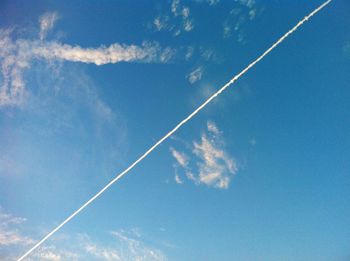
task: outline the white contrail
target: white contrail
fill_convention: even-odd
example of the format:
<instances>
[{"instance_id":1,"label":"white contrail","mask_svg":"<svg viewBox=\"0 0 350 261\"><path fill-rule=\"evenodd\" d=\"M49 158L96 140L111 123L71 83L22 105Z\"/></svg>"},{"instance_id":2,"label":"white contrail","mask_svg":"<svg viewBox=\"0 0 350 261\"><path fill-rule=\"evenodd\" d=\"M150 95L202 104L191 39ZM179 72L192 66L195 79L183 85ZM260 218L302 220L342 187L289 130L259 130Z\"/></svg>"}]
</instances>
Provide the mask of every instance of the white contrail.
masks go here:
<instances>
[{"instance_id":1,"label":"white contrail","mask_svg":"<svg viewBox=\"0 0 350 261\"><path fill-rule=\"evenodd\" d=\"M96 194L73 213L67 218L59 225L50 232L42 239L22 256L16 261L21 261L37 248L56 232L61 228L98 197L112 185L121 178L132 169L145 158L164 141L168 138L175 132L183 125L187 122L206 106L210 102L232 84L236 81L262 59L290 35L294 32L305 22L317 13L333 0L328 0L321 5L300 21L291 29L280 38L269 48L266 51L239 73L235 76L215 93L202 104L194 111L178 124L174 128L158 141L140 157L136 161L132 163L129 167L119 174L104 187Z\"/></svg>"}]
</instances>

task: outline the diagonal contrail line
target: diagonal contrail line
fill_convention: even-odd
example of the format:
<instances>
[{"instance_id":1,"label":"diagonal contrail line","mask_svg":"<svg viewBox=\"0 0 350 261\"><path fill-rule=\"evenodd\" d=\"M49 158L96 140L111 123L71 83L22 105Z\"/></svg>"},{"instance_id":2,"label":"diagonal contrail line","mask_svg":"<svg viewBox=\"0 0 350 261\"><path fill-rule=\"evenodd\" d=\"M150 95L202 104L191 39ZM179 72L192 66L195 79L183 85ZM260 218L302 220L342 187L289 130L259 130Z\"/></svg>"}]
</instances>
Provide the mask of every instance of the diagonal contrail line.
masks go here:
<instances>
[{"instance_id":1,"label":"diagonal contrail line","mask_svg":"<svg viewBox=\"0 0 350 261\"><path fill-rule=\"evenodd\" d=\"M49 238L56 232L60 229L80 212L96 199L117 181L130 171L132 169L145 158L162 143L167 139L182 126L186 123L200 111L209 103L231 85L235 82L268 54L281 43L289 36L293 33L302 25L308 20L331 2L333 0L328 0L325 2L301 20L291 29L280 38L269 48L256 59L252 62L244 69L223 86L203 103L195 110L179 123L170 131L158 141L151 147L141 156L135 161L127 168L119 174L97 193L74 212L59 225L56 227L37 243L22 256L16 260L20 261L25 258Z\"/></svg>"}]
</instances>

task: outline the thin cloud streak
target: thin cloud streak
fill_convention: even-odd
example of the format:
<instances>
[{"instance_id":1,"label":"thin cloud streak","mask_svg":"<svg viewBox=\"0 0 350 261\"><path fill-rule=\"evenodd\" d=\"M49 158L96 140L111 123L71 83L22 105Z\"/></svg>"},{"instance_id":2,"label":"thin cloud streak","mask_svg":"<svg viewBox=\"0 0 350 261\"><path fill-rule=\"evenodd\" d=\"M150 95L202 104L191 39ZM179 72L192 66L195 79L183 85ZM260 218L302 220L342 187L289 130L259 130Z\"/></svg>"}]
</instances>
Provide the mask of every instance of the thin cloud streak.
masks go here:
<instances>
[{"instance_id":1,"label":"thin cloud streak","mask_svg":"<svg viewBox=\"0 0 350 261\"><path fill-rule=\"evenodd\" d=\"M48 60L60 60L73 62L90 63L97 65L114 64L120 62L132 62L136 61L143 62L166 62L168 57L161 59L163 51L159 47L157 44L145 43L141 46L131 45L113 44L107 47L103 46L96 48L83 48L79 46L73 46L66 44L62 44L58 42L48 42L44 43L37 41L18 41L17 44L20 52L23 56L21 57L29 57Z\"/></svg>"},{"instance_id":2,"label":"thin cloud streak","mask_svg":"<svg viewBox=\"0 0 350 261\"><path fill-rule=\"evenodd\" d=\"M172 155L176 160L178 164L182 167L187 167L188 163L188 157L187 155L183 153L178 151L171 147L170 150L172 154Z\"/></svg>"}]
</instances>

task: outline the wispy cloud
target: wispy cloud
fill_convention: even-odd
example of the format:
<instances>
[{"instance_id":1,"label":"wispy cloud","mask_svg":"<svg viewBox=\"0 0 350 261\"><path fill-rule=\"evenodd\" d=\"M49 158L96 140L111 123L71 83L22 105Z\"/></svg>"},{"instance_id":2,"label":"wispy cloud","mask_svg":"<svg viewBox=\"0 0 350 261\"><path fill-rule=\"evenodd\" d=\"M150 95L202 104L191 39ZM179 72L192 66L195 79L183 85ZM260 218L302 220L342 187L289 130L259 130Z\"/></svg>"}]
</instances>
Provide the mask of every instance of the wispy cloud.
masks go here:
<instances>
[{"instance_id":1,"label":"wispy cloud","mask_svg":"<svg viewBox=\"0 0 350 261\"><path fill-rule=\"evenodd\" d=\"M212 140L206 135L202 134L200 143L194 143L194 148L193 153L200 158L200 162L197 163L199 172L198 177L199 177L198 181L209 186L212 186L216 188L224 189L228 188L232 176L236 173L237 169L235 161L222 149L220 147L216 142Z\"/></svg>"},{"instance_id":2,"label":"wispy cloud","mask_svg":"<svg viewBox=\"0 0 350 261\"><path fill-rule=\"evenodd\" d=\"M108 239L107 243L94 239L87 234L65 234L60 237L54 239L54 244L49 244L42 246L30 256L26 259L30 261L63 261L67 260L76 261L83 260L128 261L163 261L167 260L166 255L159 249L148 245L144 243L144 236L139 229L122 229L110 232L103 237ZM25 218L15 217L0 207L0 260L15 260L16 256L22 252L24 248L35 243L31 236L25 235L21 229L21 224L27 220Z\"/></svg>"},{"instance_id":3,"label":"wispy cloud","mask_svg":"<svg viewBox=\"0 0 350 261\"><path fill-rule=\"evenodd\" d=\"M174 179L177 184L182 184L183 182L181 178L178 173L175 173Z\"/></svg>"},{"instance_id":4,"label":"wispy cloud","mask_svg":"<svg viewBox=\"0 0 350 261\"><path fill-rule=\"evenodd\" d=\"M217 61L217 55L213 48L208 48L201 46L199 49L200 53L200 57L205 61Z\"/></svg>"},{"instance_id":5,"label":"wispy cloud","mask_svg":"<svg viewBox=\"0 0 350 261\"><path fill-rule=\"evenodd\" d=\"M191 59L194 53L195 48L193 46L189 46L189 48L188 46L185 54L185 59L187 60Z\"/></svg>"},{"instance_id":6,"label":"wispy cloud","mask_svg":"<svg viewBox=\"0 0 350 261\"><path fill-rule=\"evenodd\" d=\"M201 3L205 3L211 6L217 5L220 1L221 0L195 0L196 2Z\"/></svg>"},{"instance_id":7,"label":"wispy cloud","mask_svg":"<svg viewBox=\"0 0 350 261\"><path fill-rule=\"evenodd\" d=\"M194 28L194 20L191 16L191 12L189 7L184 5L178 0L173 0L170 5L170 12L165 12L164 14L158 15L154 18L153 23L154 27L156 31L166 31L171 32L175 36L177 36L184 32L191 32Z\"/></svg>"},{"instance_id":8,"label":"wispy cloud","mask_svg":"<svg viewBox=\"0 0 350 261\"><path fill-rule=\"evenodd\" d=\"M188 169L189 157L184 153L177 150L172 147L170 147L170 151L173 157L176 161L177 162L173 165L175 170L174 180L177 184L181 184L184 182L178 173L178 169L180 168L184 169Z\"/></svg>"},{"instance_id":9,"label":"wispy cloud","mask_svg":"<svg viewBox=\"0 0 350 261\"><path fill-rule=\"evenodd\" d=\"M18 59L17 51L18 51L10 37L12 30L0 30L0 59L2 78L2 82L0 86L0 105L9 105L18 104L22 102L24 94L24 86L25 86L22 73L29 65L27 61L22 59Z\"/></svg>"},{"instance_id":10,"label":"wispy cloud","mask_svg":"<svg viewBox=\"0 0 350 261\"><path fill-rule=\"evenodd\" d=\"M212 6L213 5L215 5L219 3L221 1L219 0L206 0L207 3Z\"/></svg>"},{"instance_id":11,"label":"wispy cloud","mask_svg":"<svg viewBox=\"0 0 350 261\"><path fill-rule=\"evenodd\" d=\"M180 13L180 0L173 0L171 3L171 12L176 16L178 16Z\"/></svg>"},{"instance_id":12,"label":"wispy cloud","mask_svg":"<svg viewBox=\"0 0 350 261\"><path fill-rule=\"evenodd\" d=\"M343 48L344 53L350 55L350 42L349 42L345 44Z\"/></svg>"},{"instance_id":13,"label":"wispy cloud","mask_svg":"<svg viewBox=\"0 0 350 261\"><path fill-rule=\"evenodd\" d=\"M5 211L1 206L0 209L0 247L2 246L23 245L29 245L34 243L34 240L29 237L22 235L20 231L18 230L18 226L25 222L26 218L16 217L6 212Z\"/></svg>"},{"instance_id":14,"label":"wispy cloud","mask_svg":"<svg viewBox=\"0 0 350 261\"><path fill-rule=\"evenodd\" d=\"M257 15L262 9L258 7L255 0L235 0L235 6L231 9L227 18L223 24L223 38L227 38L234 36L240 44L245 42L245 35L243 27L246 23L255 19Z\"/></svg>"},{"instance_id":15,"label":"wispy cloud","mask_svg":"<svg viewBox=\"0 0 350 261\"><path fill-rule=\"evenodd\" d=\"M194 141L191 147L191 152L193 156L191 159L195 164L196 168L191 168L189 164L190 159L186 161L186 164L180 164L182 158L178 155L185 155L184 153L172 149L172 155L176 160L178 164L175 168L175 182L181 184L182 180L177 172L177 167L181 166L187 179L194 182L196 184L204 184L210 187L221 189L227 189L233 176L237 173L238 169L236 162L224 149L225 145L222 133L213 121L207 121L207 131L202 133L200 141Z\"/></svg>"},{"instance_id":16,"label":"wispy cloud","mask_svg":"<svg viewBox=\"0 0 350 261\"><path fill-rule=\"evenodd\" d=\"M158 16L154 18L153 23L155 27L156 30L159 31L164 30L168 28L169 16L164 15L162 16Z\"/></svg>"},{"instance_id":17,"label":"wispy cloud","mask_svg":"<svg viewBox=\"0 0 350 261\"><path fill-rule=\"evenodd\" d=\"M58 18L58 14L55 12L46 12L48 13L44 13L39 19L40 28L39 35L40 40L44 40L49 31L53 29L54 25Z\"/></svg>"},{"instance_id":18,"label":"wispy cloud","mask_svg":"<svg viewBox=\"0 0 350 261\"><path fill-rule=\"evenodd\" d=\"M182 167L187 167L188 163L188 156L184 153L178 151L171 147L170 150L172 154L172 155L176 160L178 164Z\"/></svg>"},{"instance_id":19,"label":"wispy cloud","mask_svg":"<svg viewBox=\"0 0 350 261\"><path fill-rule=\"evenodd\" d=\"M6 261L15 260L19 253L24 249L37 242L30 236L23 233L22 228L22 224L27 221L25 218L13 216L13 215L5 211L4 208L0 207L0 259ZM45 261L56 261L71 260L73 261L78 260L78 254L75 253L69 250L60 250L53 246L49 245L50 246L44 246L39 249L32 256L28 258L28 261L38 261L36 260Z\"/></svg>"},{"instance_id":20,"label":"wispy cloud","mask_svg":"<svg viewBox=\"0 0 350 261\"><path fill-rule=\"evenodd\" d=\"M39 19L40 27L39 40L33 39L15 39L13 35L13 30L0 30L0 60L2 79L0 87L0 106L7 105L18 105L22 104L26 94L24 75L24 71L30 69L34 60L42 60L47 62L58 61L62 61L86 63L91 63L97 65L112 64L122 62L140 62L151 63L149 62L162 63L166 62L173 56L173 51L169 48L161 48L158 43L145 42L140 45L130 45L115 43L108 46L102 45L96 48L85 48L78 46L73 46L56 41L46 41L45 37L47 33L53 26L57 18L57 13L46 13Z\"/></svg>"},{"instance_id":21,"label":"wispy cloud","mask_svg":"<svg viewBox=\"0 0 350 261\"><path fill-rule=\"evenodd\" d=\"M252 9L253 7L254 9L255 3L256 5L255 0L236 0L237 3L238 1L241 5L246 6L246 7Z\"/></svg>"},{"instance_id":22,"label":"wispy cloud","mask_svg":"<svg viewBox=\"0 0 350 261\"><path fill-rule=\"evenodd\" d=\"M256 139L254 137L249 140L249 144L252 146L255 146L256 144Z\"/></svg>"},{"instance_id":23,"label":"wispy cloud","mask_svg":"<svg viewBox=\"0 0 350 261\"><path fill-rule=\"evenodd\" d=\"M163 50L161 50L158 44L144 42L141 46L131 45L113 44L107 47L103 46L96 48L83 48L79 46L73 46L56 42L48 42L44 43L37 41L17 41L16 44L20 53L25 57L49 60L60 60L73 62L90 63L97 65L113 64L120 62L133 62L137 61L142 62L165 62L168 60L161 60Z\"/></svg>"},{"instance_id":24,"label":"wispy cloud","mask_svg":"<svg viewBox=\"0 0 350 261\"><path fill-rule=\"evenodd\" d=\"M114 231L110 233L118 240L120 245L124 249L125 255L124 253L121 260L127 260L152 261L150 260L157 261L163 261L167 260L166 256L159 250L148 246L141 241L142 236L140 234L136 234L136 237L134 232L122 231Z\"/></svg>"},{"instance_id":25,"label":"wispy cloud","mask_svg":"<svg viewBox=\"0 0 350 261\"><path fill-rule=\"evenodd\" d=\"M199 67L197 68L187 75L186 77L191 84L193 84L198 81L202 78L203 71L203 67Z\"/></svg>"},{"instance_id":26,"label":"wispy cloud","mask_svg":"<svg viewBox=\"0 0 350 261\"><path fill-rule=\"evenodd\" d=\"M97 240L86 234L82 234L66 236L74 244L68 245L63 244L65 250L61 250L58 248L50 245L46 247L41 248L38 252L34 253L33 260L50 260L54 261L59 260L86 260L121 261L166 261L167 258L163 252L157 248L151 247L144 243L142 235L135 234L133 230L122 230L112 231L105 235L108 239L108 243ZM61 244L60 240L56 240L55 244ZM43 257L49 257L46 259Z\"/></svg>"},{"instance_id":27,"label":"wispy cloud","mask_svg":"<svg viewBox=\"0 0 350 261\"><path fill-rule=\"evenodd\" d=\"M108 248L101 246L97 246L96 244L92 243L88 243L85 245L85 249L87 253L96 258L108 261L114 260L116 261L120 260L121 261L123 260L120 255L119 252L112 248Z\"/></svg>"},{"instance_id":28,"label":"wispy cloud","mask_svg":"<svg viewBox=\"0 0 350 261\"><path fill-rule=\"evenodd\" d=\"M45 261L66 261L64 260L76 261L81 260L80 254L76 253L79 251L74 252L69 250L65 250L59 249L52 245L48 245L50 246L45 246L41 247L38 251L33 254L33 256L27 258L28 261L38 261L36 260Z\"/></svg>"},{"instance_id":29,"label":"wispy cloud","mask_svg":"<svg viewBox=\"0 0 350 261\"><path fill-rule=\"evenodd\" d=\"M219 130L215 123L211 121L207 121L207 127L208 131L214 134L215 135L221 135L222 132Z\"/></svg>"}]
</instances>

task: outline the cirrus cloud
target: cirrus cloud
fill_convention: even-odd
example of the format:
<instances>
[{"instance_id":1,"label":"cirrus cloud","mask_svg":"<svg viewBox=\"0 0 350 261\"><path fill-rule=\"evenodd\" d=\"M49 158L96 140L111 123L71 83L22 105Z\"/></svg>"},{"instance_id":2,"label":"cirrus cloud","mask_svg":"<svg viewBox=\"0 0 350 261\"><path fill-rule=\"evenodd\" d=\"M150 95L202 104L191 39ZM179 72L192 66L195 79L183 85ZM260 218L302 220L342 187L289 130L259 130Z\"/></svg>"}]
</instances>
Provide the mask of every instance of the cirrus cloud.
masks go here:
<instances>
[{"instance_id":1,"label":"cirrus cloud","mask_svg":"<svg viewBox=\"0 0 350 261\"><path fill-rule=\"evenodd\" d=\"M201 67L199 67L197 68L187 75L187 78L190 83L193 84L201 79L203 74L203 68Z\"/></svg>"},{"instance_id":2,"label":"cirrus cloud","mask_svg":"<svg viewBox=\"0 0 350 261\"><path fill-rule=\"evenodd\" d=\"M108 243L92 238L87 234L64 234L54 239L54 244L48 244L40 247L27 258L28 261L63 261L67 260L76 261L82 260L121 261L167 261L166 255L159 249L144 243L145 235L141 233L139 229L120 229L112 231L103 236L108 239ZM32 236L23 232L21 226L27 219L14 216L6 211L0 206L0 260L6 261L15 260L18 255L31 245L36 243Z\"/></svg>"},{"instance_id":3,"label":"cirrus cloud","mask_svg":"<svg viewBox=\"0 0 350 261\"><path fill-rule=\"evenodd\" d=\"M219 189L227 189L234 175L237 173L238 169L236 161L225 149L225 144L222 133L213 121L207 121L207 130L203 132L199 141L192 141L191 154L193 157L189 158L186 153L171 148L172 155L176 161L175 167L175 179L176 183L181 184L183 183L181 178L177 172L178 168L182 169L186 178L198 185L202 184ZM189 162L195 162L191 165Z\"/></svg>"},{"instance_id":4,"label":"cirrus cloud","mask_svg":"<svg viewBox=\"0 0 350 261\"><path fill-rule=\"evenodd\" d=\"M44 40L49 31L53 29L54 25L58 18L58 14L55 12L46 12L48 13L44 13L39 19L40 29L39 36L40 40Z\"/></svg>"}]
</instances>

